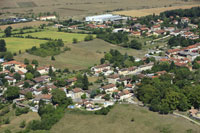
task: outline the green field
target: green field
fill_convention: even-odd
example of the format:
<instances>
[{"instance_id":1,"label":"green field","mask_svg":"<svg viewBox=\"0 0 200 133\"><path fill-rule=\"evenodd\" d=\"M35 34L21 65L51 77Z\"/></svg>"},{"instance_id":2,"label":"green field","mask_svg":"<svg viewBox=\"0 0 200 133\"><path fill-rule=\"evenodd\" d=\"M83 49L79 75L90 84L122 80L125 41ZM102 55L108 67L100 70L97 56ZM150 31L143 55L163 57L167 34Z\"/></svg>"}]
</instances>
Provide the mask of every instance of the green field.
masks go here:
<instances>
[{"instance_id":1,"label":"green field","mask_svg":"<svg viewBox=\"0 0 200 133\"><path fill-rule=\"evenodd\" d=\"M73 38L77 38L79 42L80 41L83 41L84 39L87 35L88 34L84 34L70 33L58 32L54 30L44 30L46 31L31 33L23 34L23 36L25 36L30 35L34 37L45 38L60 39L61 39L65 42L68 43L72 43Z\"/></svg>"},{"instance_id":2,"label":"green field","mask_svg":"<svg viewBox=\"0 0 200 133\"><path fill-rule=\"evenodd\" d=\"M52 65L56 67L57 68L68 68L71 70L76 70L85 69L95 64L99 64L100 63L100 59L104 56L104 52L108 52L111 49L116 49L123 53L127 53L130 55L132 55L138 57L143 57L146 52L146 51L141 50L137 50L122 48L122 47L110 44L102 40L96 39L92 40L94 41L84 42L80 42L82 43L68 45L71 49L71 51L67 51L64 53L63 53L56 56L55 55L56 61L51 61L51 57L47 57L43 58L38 56L31 55L26 53L19 55L18 55L14 58L19 61L23 61L25 59L23 58L28 58L30 60L35 59L39 61L40 65Z\"/></svg>"},{"instance_id":3,"label":"green field","mask_svg":"<svg viewBox=\"0 0 200 133\"><path fill-rule=\"evenodd\" d=\"M200 127L182 118L171 115L159 115L158 113L152 112L143 107L139 107L135 105L116 105L107 116L95 115L78 114L72 113L66 113L64 117L51 129L51 133L67 133L65 132L74 133L109 133L199 133L200 131ZM134 122L131 122L132 119L134 119Z\"/></svg>"},{"instance_id":4,"label":"green field","mask_svg":"<svg viewBox=\"0 0 200 133\"><path fill-rule=\"evenodd\" d=\"M13 53L16 52L18 53L19 49L20 50L23 52L27 49L34 47L32 46L37 46L37 47L42 43L47 42L44 40L28 39L22 38L17 38L12 37L8 38L3 38L6 42L6 44L7 50Z\"/></svg>"}]
</instances>

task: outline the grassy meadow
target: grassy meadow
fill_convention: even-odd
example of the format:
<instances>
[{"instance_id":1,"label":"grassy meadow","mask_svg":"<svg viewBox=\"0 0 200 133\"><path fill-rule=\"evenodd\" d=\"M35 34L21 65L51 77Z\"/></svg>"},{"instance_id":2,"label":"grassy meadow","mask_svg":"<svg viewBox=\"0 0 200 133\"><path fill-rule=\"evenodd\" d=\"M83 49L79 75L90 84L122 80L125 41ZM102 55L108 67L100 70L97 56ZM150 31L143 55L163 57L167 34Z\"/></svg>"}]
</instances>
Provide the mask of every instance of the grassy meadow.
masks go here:
<instances>
[{"instance_id":1,"label":"grassy meadow","mask_svg":"<svg viewBox=\"0 0 200 133\"><path fill-rule=\"evenodd\" d=\"M44 31L32 33L23 34L23 36L25 36L30 35L34 37L45 38L60 39L61 39L65 42L68 43L72 43L73 39L73 38L77 38L78 41L83 41L84 39L87 35L88 34L82 34L72 33L58 32L54 30L44 30Z\"/></svg>"},{"instance_id":2,"label":"grassy meadow","mask_svg":"<svg viewBox=\"0 0 200 133\"><path fill-rule=\"evenodd\" d=\"M119 46L113 45L102 40L98 39L94 39L93 41L86 42L82 42L75 44L68 45L71 49L71 51L67 51L58 55L55 56L56 60L54 61L51 60L51 57L47 57L43 58L38 56L31 55L26 53L24 53L20 55L15 56L15 59L19 61L23 61L25 57L26 58L30 60L34 59L38 60L41 65L52 65L56 67L57 68L68 68L71 70L76 70L85 69L95 64L99 64L100 63L100 59L104 56L104 52L108 52L111 49L116 49L120 51L122 53L127 53L134 56L141 57L147 52L143 50L136 50L123 48Z\"/></svg>"},{"instance_id":3,"label":"grassy meadow","mask_svg":"<svg viewBox=\"0 0 200 133\"><path fill-rule=\"evenodd\" d=\"M42 43L44 43L47 41L43 40L29 39L23 38L19 38L11 37L9 38L2 38L5 40L6 44L7 50L13 53L15 52L18 53L20 49L23 53L26 49L32 48L33 46L40 47L38 46Z\"/></svg>"},{"instance_id":4,"label":"grassy meadow","mask_svg":"<svg viewBox=\"0 0 200 133\"><path fill-rule=\"evenodd\" d=\"M52 133L67 133L65 132L74 133L78 133L76 132L83 133L137 133L188 133L191 131L192 133L196 133L200 132L200 127L182 118L171 115L160 115L156 112L152 112L143 107L139 107L135 105L116 105L109 113L107 116L97 115L82 114L70 113L66 113L64 117L56 124L52 127L51 132ZM133 122L130 120L134 119L134 121Z\"/></svg>"},{"instance_id":5,"label":"grassy meadow","mask_svg":"<svg viewBox=\"0 0 200 133\"><path fill-rule=\"evenodd\" d=\"M15 112L12 108L11 111L5 115L4 116L0 116L1 121L4 117L5 118L9 117L10 121L10 123L8 124L0 125L0 133L2 133L7 129L11 130L12 133L15 133L23 129L19 127L21 122L24 120L27 122L25 123L27 123L32 120L39 120L40 118L38 114L34 112L30 112L26 114L23 114L19 116L15 116Z\"/></svg>"}]
</instances>

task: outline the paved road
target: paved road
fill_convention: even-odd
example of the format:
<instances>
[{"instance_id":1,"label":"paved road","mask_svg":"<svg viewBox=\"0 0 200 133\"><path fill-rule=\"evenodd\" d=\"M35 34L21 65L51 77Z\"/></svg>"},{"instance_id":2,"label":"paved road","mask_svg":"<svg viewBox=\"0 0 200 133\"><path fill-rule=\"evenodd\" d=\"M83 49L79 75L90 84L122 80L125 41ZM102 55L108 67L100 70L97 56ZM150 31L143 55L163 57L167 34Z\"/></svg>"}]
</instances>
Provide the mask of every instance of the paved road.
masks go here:
<instances>
[{"instance_id":1,"label":"paved road","mask_svg":"<svg viewBox=\"0 0 200 133\"><path fill-rule=\"evenodd\" d=\"M183 115L173 112L173 114L177 116L182 117L198 125L199 127L200 125L200 123L196 121L195 121L192 119L184 115Z\"/></svg>"}]
</instances>

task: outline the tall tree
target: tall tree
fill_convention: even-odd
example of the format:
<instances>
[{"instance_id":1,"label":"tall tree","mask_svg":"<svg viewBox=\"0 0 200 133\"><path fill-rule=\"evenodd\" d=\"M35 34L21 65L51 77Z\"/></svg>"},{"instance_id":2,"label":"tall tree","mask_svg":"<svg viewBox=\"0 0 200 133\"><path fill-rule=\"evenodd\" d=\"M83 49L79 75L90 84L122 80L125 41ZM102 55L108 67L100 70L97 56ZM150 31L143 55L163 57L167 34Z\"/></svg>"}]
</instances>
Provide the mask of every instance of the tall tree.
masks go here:
<instances>
[{"instance_id":1,"label":"tall tree","mask_svg":"<svg viewBox=\"0 0 200 133\"><path fill-rule=\"evenodd\" d=\"M83 88L84 90L88 90L89 82L86 74L84 74L82 84L83 82Z\"/></svg>"},{"instance_id":2,"label":"tall tree","mask_svg":"<svg viewBox=\"0 0 200 133\"><path fill-rule=\"evenodd\" d=\"M6 52L7 51L6 44L5 40L1 39L0 42L0 52Z\"/></svg>"},{"instance_id":3,"label":"tall tree","mask_svg":"<svg viewBox=\"0 0 200 133\"><path fill-rule=\"evenodd\" d=\"M13 27L9 26L4 30L5 35L7 36L5 37L10 37L11 36L12 28Z\"/></svg>"}]
</instances>

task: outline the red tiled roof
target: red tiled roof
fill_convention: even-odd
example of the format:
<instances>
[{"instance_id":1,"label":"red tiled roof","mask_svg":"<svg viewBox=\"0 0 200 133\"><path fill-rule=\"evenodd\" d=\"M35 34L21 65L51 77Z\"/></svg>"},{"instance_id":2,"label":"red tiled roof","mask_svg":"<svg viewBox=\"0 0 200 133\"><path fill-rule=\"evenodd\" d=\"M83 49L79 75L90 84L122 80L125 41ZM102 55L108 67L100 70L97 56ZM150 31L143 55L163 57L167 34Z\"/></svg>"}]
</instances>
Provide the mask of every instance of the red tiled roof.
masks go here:
<instances>
[{"instance_id":1,"label":"red tiled roof","mask_svg":"<svg viewBox=\"0 0 200 133\"><path fill-rule=\"evenodd\" d=\"M113 84L109 84L102 87L104 89L109 89L115 87L115 85Z\"/></svg>"}]
</instances>

